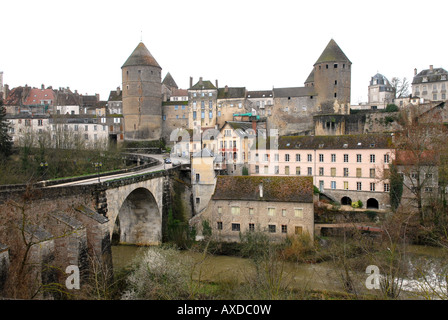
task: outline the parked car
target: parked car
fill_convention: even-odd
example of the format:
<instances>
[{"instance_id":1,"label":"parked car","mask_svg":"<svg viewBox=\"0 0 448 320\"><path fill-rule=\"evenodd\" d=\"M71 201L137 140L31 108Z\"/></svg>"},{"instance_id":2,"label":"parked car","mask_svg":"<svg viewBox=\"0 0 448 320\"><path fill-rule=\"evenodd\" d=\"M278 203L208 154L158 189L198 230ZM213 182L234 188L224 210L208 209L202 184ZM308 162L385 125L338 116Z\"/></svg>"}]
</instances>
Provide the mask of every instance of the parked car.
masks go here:
<instances>
[{"instance_id":1,"label":"parked car","mask_svg":"<svg viewBox=\"0 0 448 320\"><path fill-rule=\"evenodd\" d=\"M167 164L171 164L171 159L169 158L167 158L163 161Z\"/></svg>"}]
</instances>

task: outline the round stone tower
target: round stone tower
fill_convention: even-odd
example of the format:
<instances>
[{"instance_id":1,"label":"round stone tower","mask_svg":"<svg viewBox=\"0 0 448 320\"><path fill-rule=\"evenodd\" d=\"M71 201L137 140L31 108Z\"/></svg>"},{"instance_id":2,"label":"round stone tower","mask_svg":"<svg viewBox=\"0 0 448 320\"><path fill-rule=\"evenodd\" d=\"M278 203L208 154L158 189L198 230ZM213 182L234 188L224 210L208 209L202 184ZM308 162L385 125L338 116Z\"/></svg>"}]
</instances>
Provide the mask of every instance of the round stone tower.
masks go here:
<instances>
[{"instance_id":1,"label":"round stone tower","mask_svg":"<svg viewBox=\"0 0 448 320\"><path fill-rule=\"evenodd\" d=\"M322 113L327 113L348 114L350 109L351 81L351 62L332 38L314 66L314 84L317 94L317 103L318 107Z\"/></svg>"},{"instance_id":2,"label":"round stone tower","mask_svg":"<svg viewBox=\"0 0 448 320\"><path fill-rule=\"evenodd\" d=\"M148 141L161 139L162 130L162 99L161 68L144 44L140 42L133 52L122 66L122 99L124 123L124 140L144 140Z\"/></svg>"}]
</instances>

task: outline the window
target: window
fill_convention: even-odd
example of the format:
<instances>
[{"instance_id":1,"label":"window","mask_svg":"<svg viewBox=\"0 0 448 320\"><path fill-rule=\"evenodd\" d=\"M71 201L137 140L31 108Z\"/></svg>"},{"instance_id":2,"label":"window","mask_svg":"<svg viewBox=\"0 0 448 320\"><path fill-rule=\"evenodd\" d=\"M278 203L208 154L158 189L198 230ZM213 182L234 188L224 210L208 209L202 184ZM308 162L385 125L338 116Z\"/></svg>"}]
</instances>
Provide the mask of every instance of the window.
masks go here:
<instances>
[{"instance_id":1,"label":"window","mask_svg":"<svg viewBox=\"0 0 448 320\"><path fill-rule=\"evenodd\" d=\"M370 183L370 191L375 191L375 183Z\"/></svg>"},{"instance_id":2,"label":"window","mask_svg":"<svg viewBox=\"0 0 448 320\"><path fill-rule=\"evenodd\" d=\"M289 166L285 166L285 175L289 175L290 173Z\"/></svg>"},{"instance_id":3,"label":"window","mask_svg":"<svg viewBox=\"0 0 448 320\"><path fill-rule=\"evenodd\" d=\"M232 231L235 231L239 232L240 230L240 224L238 223L232 223L231 225Z\"/></svg>"},{"instance_id":4,"label":"window","mask_svg":"<svg viewBox=\"0 0 448 320\"><path fill-rule=\"evenodd\" d=\"M218 214L221 214L222 212L222 207L220 206L218 206Z\"/></svg>"},{"instance_id":5,"label":"window","mask_svg":"<svg viewBox=\"0 0 448 320\"><path fill-rule=\"evenodd\" d=\"M300 167L296 167L296 175L300 175L301 174L300 171Z\"/></svg>"},{"instance_id":6,"label":"window","mask_svg":"<svg viewBox=\"0 0 448 320\"><path fill-rule=\"evenodd\" d=\"M336 154L331 154L331 162L336 162Z\"/></svg>"},{"instance_id":7,"label":"window","mask_svg":"<svg viewBox=\"0 0 448 320\"><path fill-rule=\"evenodd\" d=\"M357 186L357 190L360 191L362 190L362 183L361 182L357 182L356 184Z\"/></svg>"},{"instance_id":8,"label":"window","mask_svg":"<svg viewBox=\"0 0 448 320\"><path fill-rule=\"evenodd\" d=\"M331 169L331 176L334 177L336 176L336 169L337 168L333 167Z\"/></svg>"},{"instance_id":9,"label":"window","mask_svg":"<svg viewBox=\"0 0 448 320\"><path fill-rule=\"evenodd\" d=\"M282 225L281 228L282 228L281 231L283 233L287 233L287 225Z\"/></svg>"},{"instance_id":10,"label":"window","mask_svg":"<svg viewBox=\"0 0 448 320\"><path fill-rule=\"evenodd\" d=\"M285 162L289 162L290 160L290 155L289 154L285 154Z\"/></svg>"},{"instance_id":11,"label":"window","mask_svg":"<svg viewBox=\"0 0 448 320\"><path fill-rule=\"evenodd\" d=\"M349 155L348 154L344 154L343 159L344 157L344 162L348 162L349 160Z\"/></svg>"},{"instance_id":12,"label":"window","mask_svg":"<svg viewBox=\"0 0 448 320\"><path fill-rule=\"evenodd\" d=\"M319 162L324 162L324 155L323 154L319 154Z\"/></svg>"},{"instance_id":13,"label":"window","mask_svg":"<svg viewBox=\"0 0 448 320\"><path fill-rule=\"evenodd\" d=\"M233 206L232 205L231 210L232 215L239 215L240 213L240 207L238 206Z\"/></svg>"},{"instance_id":14,"label":"window","mask_svg":"<svg viewBox=\"0 0 448 320\"><path fill-rule=\"evenodd\" d=\"M371 167L370 172L370 178L375 178L375 169L372 169Z\"/></svg>"},{"instance_id":15,"label":"window","mask_svg":"<svg viewBox=\"0 0 448 320\"><path fill-rule=\"evenodd\" d=\"M323 176L324 174L324 168L323 167L319 167L319 176ZM333 167L332 169L334 169Z\"/></svg>"},{"instance_id":16,"label":"window","mask_svg":"<svg viewBox=\"0 0 448 320\"><path fill-rule=\"evenodd\" d=\"M258 174L259 172L259 167L257 164L255 167L255 173Z\"/></svg>"},{"instance_id":17,"label":"window","mask_svg":"<svg viewBox=\"0 0 448 320\"><path fill-rule=\"evenodd\" d=\"M275 233L276 231L276 226L274 225L268 225L268 231L271 233Z\"/></svg>"},{"instance_id":18,"label":"window","mask_svg":"<svg viewBox=\"0 0 448 320\"><path fill-rule=\"evenodd\" d=\"M296 162L300 162L301 160L300 154L296 154Z\"/></svg>"},{"instance_id":19,"label":"window","mask_svg":"<svg viewBox=\"0 0 448 320\"><path fill-rule=\"evenodd\" d=\"M274 154L274 161L277 162L279 161L279 154Z\"/></svg>"},{"instance_id":20,"label":"window","mask_svg":"<svg viewBox=\"0 0 448 320\"><path fill-rule=\"evenodd\" d=\"M371 154L370 157L370 163L375 163L375 154Z\"/></svg>"},{"instance_id":21,"label":"window","mask_svg":"<svg viewBox=\"0 0 448 320\"><path fill-rule=\"evenodd\" d=\"M312 174L312 167L308 167L307 169L307 173L310 177Z\"/></svg>"},{"instance_id":22,"label":"window","mask_svg":"<svg viewBox=\"0 0 448 320\"><path fill-rule=\"evenodd\" d=\"M349 189L348 185L348 181L344 181L343 183L344 187L344 190L348 190Z\"/></svg>"},{"instance_id":23,"label":"window","mask_svg":"<svg viewBox=\"0 0 448 320\"><path fill-rule=\"evenodd\" d=\"M217 228L218 230L222 230L223 226L222 222L220 221L218 221L217 224Z\"/></svg>"},{"instance_id":24,"label":"window","mask_svg":"<svg viewBox=\"0 0 448 320\"><path fill-rule=\"evenodd\" d=\"M357 154L357 162L360 163L362 162L362 155L361 154Z\"/></svg>"},{"instance_id":25,"label":"window","mask_svg":"<svg viewBox=\"0 0 448 320\"><path fill-rule=\"evenodd\" d=\"M356 177L360 178L362 176L362 172L361 168L356 168Z\"/></svg>"},{"instance_id":26,"label":"window","mask_svg":"<svg viewBox=\"0 0 448 320\"><path fill-rule=\"evenodd\" d=\"M282 209L282 217L286 217L286 209Z\"/></svg>"},{"instance_id":27,"label":"window","mask_svg":"<svg viewBox=\"0 0 448 320\"><path fill-rule=\"evenodd\" d=\"M302 219L303 217L303 208L295 208L294 211L294 215L297 219L298 218Z\"/></svg>"},{"instance_id":28,"label":"window","mask_svg":"<svg viewBox=\"0 0 448 320\"><path fill-rule=\"evenodd\" d=\"M249 208L249 215L253 215L254 213L254 208Z\"/></svg>"},{"instance_id":29,"label":"window","mask_svg":"<svg viewBox=\"0 0 448 320\"><path fill-rule=\"evenodd\" d=\"M255 232L255 227L254 223L249 223L249 231L253 232L254 230Z\"/></svg>"},{"instance_id":30,"label":"window","mask_svg":"<svg viewBox=\"0 0 448 320\"><path fill-rule=\"evenodd\" d=\"M344 168L343 171L343 175L344 177L348 177L349 175L349 168Z\"/></svg>"},{"instance_id":31,"label":"window","mask_svg":"<svg viewBox=\"0 0 448 320\"><path fill-rule=\"evenodd\" d=\"M43 120L40 120L39 118L38 122L38 126L43 126Z\"/></svg>"},{"instance_id":32,"label":"window","mask_svg":"<svg viewBox=\"0 0 448 320\"><path fill-rule=\"evenodd\" d=\"M389 163L390 157L389 159L389 154L384 154L384 163Z\"/></svg>"},{"instance_id":33,"label":"window","mask_svg":"<svg viewBox=\"0 0 448 320\"><path fill-rule=\"evenodd\" d=\"M200 174L196 174L196 182L199 182L200 180Z\"/></svg>"},{"instance_id":34,"label":"window","mask_svg":"<svg viewBox=\"0 0 448 320\"><path fill-rule=\"evenodd\" d=\"M295 226L295 234L298 234L299 235L303 233L303 227L301 226Z\"/></svg>"},{"instance_id":35,"label":"window","mask_svg":"<svg viewBox=\"0 0 448 320\"><path fill-rule=\"evenodd\" d=\"M200 199L198 196L196 199L196 204L200 204Z\"/></svg>"},{"instance_id":36,"label":"window","mask_svg":"<svg viewBox=\"0 0 448 320\"><path fill-rule=\"evenodd\" d=\"M269 168L268 166L264 166L264 174L268 174ZM278 174L277 170L276 168L276 174L277 172ZM279 167L275 167L277 168Z\"/></svg>"},{"instance_id":37,"label":"window","mask_svg":"<svg viewBox=\"0 0 448 320\"><path fill-rule=\"evenodd\" d=\"M336 181L331 181L331 189L336 189Z\"/></svg>"},{"instance_id":38,"label":"window","mask_svg":"<svg viewBox=\"0 0 448 320\"><path fill-rule=\"evenodd\" d=\"M268 208L268 215L271 216L275 216L275 208Z\"/></svg>"},{"instance_id":39,"label":"window","mask_svg":"<svg viewBox=\"0 0 448 320\"><path fill-rule=\"evenodd\" d=\"M308 162L312 162L312 154L308 154L307 157Z\"/></svg>"}]
</instances>

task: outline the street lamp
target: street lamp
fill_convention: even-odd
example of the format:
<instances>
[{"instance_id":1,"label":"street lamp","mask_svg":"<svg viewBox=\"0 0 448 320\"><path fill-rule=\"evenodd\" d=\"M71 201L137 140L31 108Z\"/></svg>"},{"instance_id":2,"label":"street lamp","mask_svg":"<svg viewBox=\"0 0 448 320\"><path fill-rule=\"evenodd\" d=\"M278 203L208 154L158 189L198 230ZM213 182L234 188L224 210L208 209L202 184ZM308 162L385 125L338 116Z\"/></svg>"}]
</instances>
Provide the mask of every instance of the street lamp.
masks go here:
<instances>
[{"instance_id":1,"label":"street lamp","mask_svg":"<svg viewBox=\"0 0 448 320\"><path fill-rule=\"evenodd\" d=\"M100 182L100 168L102 167L102 163L100 162L96 162L93 164L97 170L98 180L99 184Z\"/></svg>"}]
</instances>

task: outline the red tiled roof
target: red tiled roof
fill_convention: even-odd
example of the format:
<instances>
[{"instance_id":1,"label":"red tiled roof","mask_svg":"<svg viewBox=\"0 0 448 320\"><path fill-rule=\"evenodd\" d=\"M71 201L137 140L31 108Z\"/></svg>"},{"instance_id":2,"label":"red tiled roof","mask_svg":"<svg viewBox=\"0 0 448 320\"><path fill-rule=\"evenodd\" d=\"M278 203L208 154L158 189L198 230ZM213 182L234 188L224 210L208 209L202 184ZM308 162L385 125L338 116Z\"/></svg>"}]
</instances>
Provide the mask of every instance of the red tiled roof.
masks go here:
<instances>
[{"instance_id":1,"label":"red tiled roof","mask_svg":"<svg viewBox=\"0 0 448 320\"><path fill-rule=\"evenodd\" d=\"M42 99L43 100L47 101L48 100L54 101L55 97L54 93L52 89L31 89L29 94L25 101L24 100L24 105L32 105L41 104Z\"/></svg>"}]
</instances>

